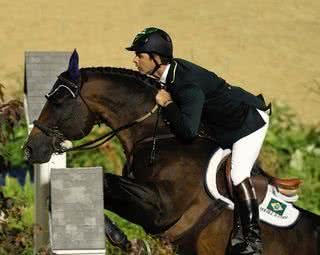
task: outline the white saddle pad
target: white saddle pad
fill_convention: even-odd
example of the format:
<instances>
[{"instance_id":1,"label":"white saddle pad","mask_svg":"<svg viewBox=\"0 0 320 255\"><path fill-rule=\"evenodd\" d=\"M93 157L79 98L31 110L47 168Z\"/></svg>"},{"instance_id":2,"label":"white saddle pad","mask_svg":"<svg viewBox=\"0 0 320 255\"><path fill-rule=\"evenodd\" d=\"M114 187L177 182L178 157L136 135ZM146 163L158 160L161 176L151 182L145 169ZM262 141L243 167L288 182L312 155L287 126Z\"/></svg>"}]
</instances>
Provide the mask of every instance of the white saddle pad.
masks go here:
<instances>
[{"instance_id":1,"label":"white saddle pad","mask_svg":"<svg viewBox=\"0 0 320 255\"><path fill-rule=\"evenodd\" d=\"M294 224L297 220L300 214L299 210L295 208L292 204L285 201L281 198L277 190L272 186L268 185L267 193L263 202L259 205L260 219L265 222L272 225L280 227L288 227ZM223 163L224 159L232 152L230 150L226 150L218 149L213 155L209 163L206 175L205 182L206 187L210 195L227 203L229 209L233 210L235 204L228 198L219 193L216 183L216 177L219 166Z\"/></svg>"},{"instance_id":2,"label":"white saddle pad","mask_svg":"<svg viewBox=\"0 0 320 255\"><path fill-rule=\"evenodd\" d=\"M263 202L259 205L259 209L260 219L269 224L280 227L288 227L294 224L297 220L300 214L299 210L294 207L291 203L286 202L280 198L275 195L278 194L274 192L274 186L268 185L267 193Z\"/></svg>"}]
</instances>

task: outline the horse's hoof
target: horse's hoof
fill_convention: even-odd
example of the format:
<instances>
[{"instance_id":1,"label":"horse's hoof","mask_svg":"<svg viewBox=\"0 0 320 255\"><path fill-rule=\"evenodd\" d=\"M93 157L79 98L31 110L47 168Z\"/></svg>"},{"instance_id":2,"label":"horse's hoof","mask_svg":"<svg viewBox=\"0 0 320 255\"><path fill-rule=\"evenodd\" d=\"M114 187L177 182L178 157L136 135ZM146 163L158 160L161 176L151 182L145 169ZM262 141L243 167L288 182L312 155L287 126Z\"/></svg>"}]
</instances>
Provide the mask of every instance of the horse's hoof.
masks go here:
<instances>
[{"instance_id":1,"label":"horse's hoof","mask_svg":"<svg viewBox=\"0 0 320 255\"><path fill-rule=\"evenodd\" d=\"M146 241L139 239L134 239L132 240L131 241L131 247L129 253L129 255L147 255L151 254L151 250L149 245Z\"/></svg>"},{"instance_id":2,"label":"horse's hoof","mask_svg":"<svg viewBox=\"0 0 320 255\"><path fill-rule=\"evenodd\" d=\"M128 240L127 237L124 232L117 227L108 217L105 217L105 233L108 239L113 245L118 247L122 249L123 251L127 251L130 250L131 246L131 244Z\"/></svg>"}]
</instances>

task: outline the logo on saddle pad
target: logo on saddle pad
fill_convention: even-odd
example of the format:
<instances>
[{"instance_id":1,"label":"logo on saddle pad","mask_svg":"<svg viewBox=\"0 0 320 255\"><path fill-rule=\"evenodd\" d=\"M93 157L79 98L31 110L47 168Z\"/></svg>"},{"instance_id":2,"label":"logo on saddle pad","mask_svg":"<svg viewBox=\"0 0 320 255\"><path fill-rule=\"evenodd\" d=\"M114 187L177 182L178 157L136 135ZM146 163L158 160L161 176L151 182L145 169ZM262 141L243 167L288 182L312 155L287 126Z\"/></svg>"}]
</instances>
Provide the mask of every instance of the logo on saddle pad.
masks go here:
<instances>
[{"instance_id":1,"label":"logo on saddle pad","mask_svg":"<svg viewBox=\"0 0 320 255\"><path fill-rule=\"evenodd\" d=\"M293 206L293 204L287 202L277 196L277 192L275 187L268 185L267 192L264 201L260 204L259 208L260 214L260 219L265 222L269 223L269 224L281 227L287 227L293 225L297 220L299 216L299 210Z\"/></svg>"},{"instance_id":2,"label":"logo on saddle pad","mask_svg":"<svg viewBox=\"0 0 320 255\"><path fill-rule=\"evenodd\" d=\"M286 209L287 205L283 203L282 203L279 201L272 198L271 199L267 207L267 209L268 209L277 214L281 216L282 216L284 212Z\"/></svg>"}]
</instances>

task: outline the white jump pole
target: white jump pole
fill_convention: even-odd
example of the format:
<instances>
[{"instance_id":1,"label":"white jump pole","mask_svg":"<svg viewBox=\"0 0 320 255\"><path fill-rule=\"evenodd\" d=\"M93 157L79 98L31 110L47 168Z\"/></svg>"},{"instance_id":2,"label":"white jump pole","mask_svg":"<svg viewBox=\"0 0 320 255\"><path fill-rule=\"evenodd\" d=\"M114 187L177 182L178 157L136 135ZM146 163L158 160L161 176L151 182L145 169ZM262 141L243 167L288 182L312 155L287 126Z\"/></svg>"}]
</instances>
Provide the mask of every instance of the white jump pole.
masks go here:
<instances>
[{"instance_id":1,"label":"white jump pole","mask_svg":"<svg viewBox=\"0 0 320 255\"><path fill-rule=\"evenodd\" d=\"M32 122L37 119L45 102L45 96L50 90L57 78L57 75L66 70L68 62L71 52L25 52L25 98L24 102L25 110L29 133L33 127ZM48 202L49 192L50 172L51 168L66 168L66 154L60 155L53 155L48 163L34 165L35 177L35 181L34 185L35 189L35 224L36 226L34 234L34 254L38 253L39 249L46 248L49 244L49 233Z\"/></svg>"}]
</instances>

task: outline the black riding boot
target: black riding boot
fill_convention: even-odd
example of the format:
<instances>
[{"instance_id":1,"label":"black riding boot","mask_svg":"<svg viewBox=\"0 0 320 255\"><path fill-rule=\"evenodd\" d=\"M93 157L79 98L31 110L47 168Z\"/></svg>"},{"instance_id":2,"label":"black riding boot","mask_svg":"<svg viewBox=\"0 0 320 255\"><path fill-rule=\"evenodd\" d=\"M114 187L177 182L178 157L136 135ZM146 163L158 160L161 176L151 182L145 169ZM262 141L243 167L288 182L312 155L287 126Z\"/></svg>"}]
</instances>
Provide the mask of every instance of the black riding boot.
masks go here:
<instances>
[{"instance_id":1,"label":"black riding boot","mask_svg":"<svg viewBox=\"0 0 320 255\"><path fill-rule=\"evenodd\" d=\"M239 212L238 206L239 205L235 204L234 213L233 224L233 228L231 233L229 242L230 244L229 248L244 242L244 236L243 238L242 227ZM228 252L227 254L229 254Z\"/></svg>"},{"instance_id":2,"label":"black riding boot","mask_svg":"<svg viewBox=\"0 0 320 255\"><path fill-rule=\"evenodd\" d=\"M261 255L263 247L262 246L261 236L261 232L259 224L259 214L258 203L256 198L254 189L251 183L250 179L246 179L241 183L234 187L235 213L235 222L233 226L237 228L232 232L231 238L229 243L228 254L233 255L240 255L244 254L253 255ZM241 237L241 229L243 235ZM239 224L241 221L241 227Z\"/></svg>"},{"instance_id":3,"label":"black riding boot","mask_svg":"<svg viewBox=\"0 0 320 255\"><path fill-rule=\"evenodd\" d=\"M114 245L122 249L123 250L128 251L131 246L131 244L128 240L126 235L106 216L105 217L105 233L109 241Z\"/></svg>"}]
</instances>

